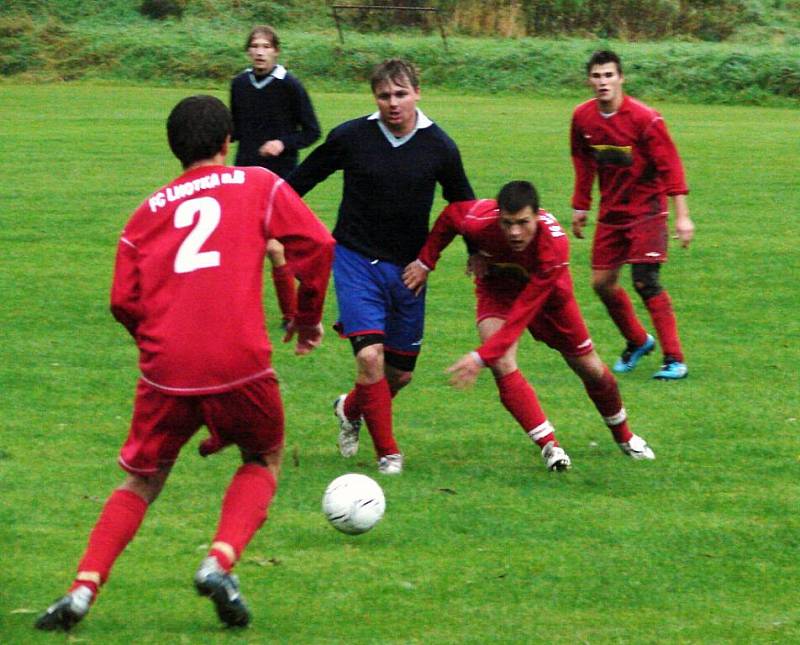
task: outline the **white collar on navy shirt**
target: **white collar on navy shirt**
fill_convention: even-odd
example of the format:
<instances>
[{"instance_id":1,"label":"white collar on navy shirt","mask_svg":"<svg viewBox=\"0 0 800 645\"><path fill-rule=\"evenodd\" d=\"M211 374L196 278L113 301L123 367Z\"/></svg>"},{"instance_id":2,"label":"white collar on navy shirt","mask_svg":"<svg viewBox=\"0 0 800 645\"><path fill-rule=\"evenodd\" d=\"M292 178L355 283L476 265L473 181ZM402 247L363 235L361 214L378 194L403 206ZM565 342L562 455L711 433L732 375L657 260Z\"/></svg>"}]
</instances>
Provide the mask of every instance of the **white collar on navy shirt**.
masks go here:
<instances>
[{"instance_id":1,"label":"white collar on navy shirt","mask_svg":"<svg viewBox=\"0 0 800 645\"><path fill-rule=\"evenodd\" d=\"M286 76L287 72L286 68L278 64L272 70L268 75L260 80L258 80L252 68L247 68L247 70L251 84L258 89L260 89L271 83L274 79L283 80Z\"/></svg>"},{"instance_id":2,"label":"white collar on navy shirt","mask_svg":"<svg viewBox=\"0 0 800 645\"><path fill-rule=\"evenodd\" d=\"M414 129L406 135L400 137L396 137L383 122L380 118L380 113L377 111L367 117L368 120L377 120L379 127L386 138L393 147L398 147L409 141L416 133L420 129L430 127L434 123L417 107L417 116L416 125Z\"/></svg>"}]
</instances>

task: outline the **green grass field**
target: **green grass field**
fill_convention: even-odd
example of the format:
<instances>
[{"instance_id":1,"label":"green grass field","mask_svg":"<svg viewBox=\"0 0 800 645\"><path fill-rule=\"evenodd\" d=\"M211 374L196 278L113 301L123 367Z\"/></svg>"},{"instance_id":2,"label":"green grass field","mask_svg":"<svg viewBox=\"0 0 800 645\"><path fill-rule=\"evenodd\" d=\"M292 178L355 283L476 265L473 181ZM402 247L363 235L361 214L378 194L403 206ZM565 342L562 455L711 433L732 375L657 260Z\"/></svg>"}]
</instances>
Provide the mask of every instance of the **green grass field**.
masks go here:
<instances>
[{"instance_id":1,"label":"green grass field","mask_svg":"<svg viewBox=\"0 0 800 645\"><path fill-rule=\"evenodd\" d=\"M800 641L798 342L800 338L797 235L800 112L790 110L662 104L661 109L682 152L691 188L690 205L698 230L691 250L674 248L663 277L676 305L691 375L685 382L661 383L650 380L656 357L619 381L634 430L646 437L659 457L650 464L623 458L573 375L554 352L526 337L519 357L574 463L571 473L547 473L530 442L501 407L488 372L469 393L450 389L442 370L476 343L471 285L463 275L463 247L455 243L431 279L426 343L415 381L396 401L396 432L408 459L403 477L382 481L389 505L384 520L366 536L348 537L327 526L318 507L326 483L345 471L376 472L367 444L351 463L337 454L331 400L350 386L353 369L349 345L329 332L320 351L300 359L279 343L275 353L287 411L287 453L280 488L267 523L251 544L237 570L256 619L242 632L221 630L209 602L194 595L190 580L215 528L219 500L237 461L232 450L202 462L192 441L88 618L65 640L80 643L785 643ZM0 204L0 546L5 573L0 589L0 642L43 643L62 638L33 631L32 620L67 587L103 500L123 476L114 461L126 432L136 375L136 349L106 308L118 232L141 198L180 172L165 143L164 122L171 105L192 90L93 85L20 85L0 84L0 141L5 158ZM459 96L425 92L420 106L458 141L476 192L489 198L508 179L528 178L537 183L545 206L567 223L572 178L566 135L573 100ZM588 287L588 241L572 243L573 273L580 302L601 356L610 363L623 344ZM324 128L373 109L369 95L312 92ZM308 195L309 203L329 225L334 222L339 180L331 180ZM328 330L336 315L332 296L324 319ZM274 322L277 308L270 290L266 305Z\"/></svg>"}]
</instances>

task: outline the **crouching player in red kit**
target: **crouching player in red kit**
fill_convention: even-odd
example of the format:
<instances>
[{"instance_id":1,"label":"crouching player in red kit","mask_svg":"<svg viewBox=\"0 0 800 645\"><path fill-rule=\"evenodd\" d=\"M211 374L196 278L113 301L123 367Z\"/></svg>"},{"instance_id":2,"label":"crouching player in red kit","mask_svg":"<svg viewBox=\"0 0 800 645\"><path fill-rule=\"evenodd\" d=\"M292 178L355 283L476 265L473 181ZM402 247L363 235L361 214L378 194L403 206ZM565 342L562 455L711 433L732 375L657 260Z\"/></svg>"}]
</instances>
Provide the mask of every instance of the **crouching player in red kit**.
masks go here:
<instances>
[{"instance_id":1,"label":"crouching player in red kit","mask_svg":"<svg viewBox=\"0 0 800 645\"><path fill-rule=\"evenodd\" d=\"M532 336L560 352L571 369L580 377L589 396L623 452L634 459L655 459L654 453L644 440L630 431L616 380L595 351L575 298L568 266L568 239L556 219L539 207L538 196L533 185L525 181L512 181L502 188L496 200L454 202L441 213L416 261L406 267L403 280L408 288L416 290L425 284L429 272L434 269L442 251L459 233L475 253L469 261L475 274L478 331L483 345L448 368L454 385L464 387L474 383L482 367L489 366L496 380L501 402L541 450L542 457L548 470L567 470L572 462L556 439L554 429L541 407L534 390L518 369L516 358L519 337L527 327Z\"/></svg>"},{"instance_id":2,"label":"crouching player in red kit","mask_svg":"<svg viewBox=\"0 0 800 645\"><path fill-rule=\"evenodd\" d=\"M220 619L229 626L246 626L251 616L240 594L237 578L229 573L264 520L276 489L284 438L284 416L277 378L271 364L271 345L266 334L262 300L262 277L267 241L273 237L284 244L288 261L299 281L299 309L284 338L287 343L297 333L296 354L306 354L322 340L321 314L332 262L333 242L331 235L288 184L271 172L258 167L225 167L232 125L229 110L212 96L193 96L178 102L167 120L169 147L182 164L185 173L147 198L128 222L119 241L111 297L111 312L128 330L139 347L141 372L129 434L119 454L119 464L128 474L123 484L108 497L68 592L41 615L34 626L43 630L70 629L87 614L115 561L136 534L150 504L156 500L182 447L203 424L209 428L211 450L232 442L240 448L243 464L235 473L224 496L218 527L208 552L193 580L198 592L211 598Z\"/></svg>"}]
</instances>

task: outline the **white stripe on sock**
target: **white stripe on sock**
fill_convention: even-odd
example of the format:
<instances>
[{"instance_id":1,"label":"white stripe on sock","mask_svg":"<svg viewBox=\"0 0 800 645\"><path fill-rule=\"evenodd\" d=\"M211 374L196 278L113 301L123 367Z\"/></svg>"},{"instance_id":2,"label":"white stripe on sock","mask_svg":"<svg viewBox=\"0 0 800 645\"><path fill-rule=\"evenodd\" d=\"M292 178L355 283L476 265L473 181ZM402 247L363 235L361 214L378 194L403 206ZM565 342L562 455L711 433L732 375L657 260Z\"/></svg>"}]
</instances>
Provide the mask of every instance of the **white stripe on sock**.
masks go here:
<instances>
[{"instance_id":1,"label":"white stripe on sock","mask_svg":"<svg viewBox=\"0 0 800 645\"><path fill-rule=\"evenodd\" d=\"M531 439L535 442L545 437L549 434L554 432L554 429L552 425L549 420L545 420L543 423L529 431L527 433Z\"/></svg>"},{"instance_id":2,"label":"white stripe on sock","mask_svg":"<svg viewBox=\"0 0 800 645\"><path fill-rule=\"evenodd\" d=\"M603 418L607 426L615 426L620 424L624 422L627 418L626 410L623 406L619 412L614 415Z\"/></svg>"}]
</instances>

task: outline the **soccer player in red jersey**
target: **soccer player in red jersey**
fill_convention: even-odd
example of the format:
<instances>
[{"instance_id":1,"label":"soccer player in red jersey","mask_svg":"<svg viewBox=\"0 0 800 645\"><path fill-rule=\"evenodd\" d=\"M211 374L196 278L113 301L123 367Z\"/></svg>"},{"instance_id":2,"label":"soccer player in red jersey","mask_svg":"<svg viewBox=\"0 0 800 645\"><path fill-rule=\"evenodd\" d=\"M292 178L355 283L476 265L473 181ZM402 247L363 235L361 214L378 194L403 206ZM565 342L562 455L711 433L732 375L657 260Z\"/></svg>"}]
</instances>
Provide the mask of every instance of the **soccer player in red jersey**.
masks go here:
<instances>
[{"instance_id":1,"label":"soccer player in red jersey","mask_svg":"<svg viewBox=\"0 0 800 645\"><path fill-rule=\"evenodd\" d=\"M631 264L634 287L647 308L663 353L662 367L653 378L668 380L685 378L688 372L678 334L676 319L670 297L659 281L660 266L667 260L668 218L668 196L672 201L675 213L675 232L683 248L688 247L694 235L694 225L690 217L686 197L688 190L681 161L661 115L655 110L623 93L624 78L619 57L611 51L597 51L587 62L588 79L596 97L577 106L573 114L571 128L571 151L575 174L572 231L580 239L588 219L593 181L597 174L600 192L600 205L592 252L592 285L627 342L627 346L613 367L614 371L624 373L633 370L641 358L653 351L655 341L638 320L628 294L618 281L622 265Z\"/></svg>"},{"instance_id":2,"label":"soccer player in red jersey","mask_svg":"<svg viewBox=\"0 0 800 645\"><path fill-rule=\"evenodd\" d=\"M128 438L120 451L119 463L128 476L109 497L92 532L71 588L36 620L37 629L68 630L85 616L119 555L135 536L150 504L157 498L183 445L205 424L212 435L203 446L208 453L232 442L240 448L243 462L226 490L216 534L194 580L198 592L211 598L222 621L230 626L245 626L251 616L240 594L237 578L229 573L264 520L276 489L284 438L284 415L263 314L262 279L267 240L275 237L284 244L288 261L300 282L298 311L283 340L288 342L297 334L296 354L306 354L320 344L322 337L321 315L333 256L333 237L289 185L268 169L224 166L232 127L230 112L220 100L209 96L192 96L177 103L166 122L169 145L185 170L177 179L154 192L135 212L120 237L111 294L111 312L133 337L139 349L141 371Z\"/></svg>"},{"instance_id":3,"label":"soccer player in red jersey","mask_svg":"<svg viewBox=\"0 0 800 645\"><path fill-rule=\"evenodd\" d=\"M635 459L655 459L654 453L644 440L631 432L616 380L594 349L574 295L568 264L568 240L556 218L539 207L538 195L533 185L525 181L512 181L503 186L496 199L453 203L441 213L416 261L409 264L404 271L404 282L409 289L418 290L426 283L429 272L434 269L442 251L457 235L461 235L474 253L469 261L475 275L478 332L482 343L478 349L463 357L449 368L454 386L464 387L474 383L482 367L489 366L495 378L501 402L540 449L548 470L565 470L571 466L571 460L556 439L553 427L542 410L535 392L519 370L516 359L519 337L526 328L533 337L560 352L566 362L582 381L589 396L624 453Z\"/></svg>"}]
</instances>

